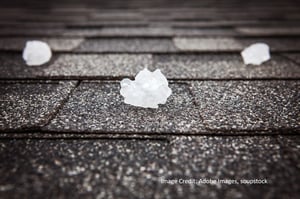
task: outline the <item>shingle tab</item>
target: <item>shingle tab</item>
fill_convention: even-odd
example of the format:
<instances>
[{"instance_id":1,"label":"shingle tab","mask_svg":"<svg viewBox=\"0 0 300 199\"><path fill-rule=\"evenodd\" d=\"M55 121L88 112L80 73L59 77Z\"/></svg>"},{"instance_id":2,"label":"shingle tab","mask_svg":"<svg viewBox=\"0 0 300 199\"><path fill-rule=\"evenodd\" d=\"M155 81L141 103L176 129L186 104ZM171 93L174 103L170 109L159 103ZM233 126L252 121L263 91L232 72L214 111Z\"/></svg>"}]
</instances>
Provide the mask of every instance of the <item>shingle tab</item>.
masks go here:
<instances>
[{"instance_id":1,"label":"shingle tab","mask_svg":"<svg viewBox=\"0 0 300 199\"><path fill-rule=\"evenodd\" d=\"M48 63L38 67L27 66L21 55L18 53L0 53L0 70L1 68L0 78L4 79L25 78L43 79L52 78L91 78L102 78L106 79L112 77L134 76L141 70L145 68L152 68L152 54L76 54L54 54L51 61Z\"/></svg>"},{"instance_id":2,"label":"shingle tab","mask_svg":"<svg viewBox=\"0 0 300 199\"><path fill-rule=\"evenodd\" d=\"M234 51L242 49L242 45L235 39L231 38L179 38L179 37L173 39L175 46L181 50L182 51Z\"/></svg>"},{"instance_id":3,"label":"shingle tab","mask_svg":"<svg viewBox=\"0 0 300 199\"><path fill-rule=\"evenodd\" d=\"M284 55L292 60L293 60L297 63L300 64L300 53L288 53L284 54Z\"/></svg>"},{"instance_id":4,"label":"shingle tab","mask_svg":"<svg viewBox=\"0 0 300 199\"><path fill-rule=\"evenodd\" d=\"M278 140L281 145L282 152L282 156L285 158L286 162L288 162L300 168L299 157L300 159L300 149L299 151L300 145L300 136L296 135L289 136L285 135L279 135L278 138Z\"/></svg>"},{"instance_id":5,"label":"shingle tab","mask_svg":"<svg viewBox=\"0 0 300 199\"><path fill-rule=\"evenodd\" d=\"M0 122L0 131L24 130L26 129L39 128L47 123L52 116L57 110L57 109L63 102L68 96L71 91L75 86L76 81L66 82L53 81L39 82L19 82L10 81L6 82L0 82L0 115L1 113Z\"/></svg>"},{"instance_id":6,"label":"shingle tab","mask_svg":"<svg viewBox=\"0 0 300 199\"><path fill-rule=\"evenodd\" d=\"M1 190L0 195L1 198L30 198L33 196L39 198L47 197L62 198L76 198L80 197L89 198L93 198L100 195L106 198L152 198L155 189L160 186L159 177L167 172L168 164L167 142L159 140L122 140L104 139L82 140L68 140L27 139L23 140L0 140L0 160L7 160L1 163L0 175L1 173L0 186Z\"/></svg>"},{"instance_id":7,"label":"shingle tab","mask_svg":"<svg viewBox=\"0 0 300 199\"><path fill-rule=\"evenodd\" d=\"M90 18L91 20L95 20L99 21L104 20L116 21L121 20L129 20L127 21L134 20L138 20L142 18L143 17L141 13L136 10L131 10L126 11L121 9L113 9L111 10L104 10L101 12L97 12L91 13Z\"/></svg>"},{"instance_id":8,"label":"shingle tab","mask_svg":"<svg viewBox=\"0 0 300 199\"><path fill-rule=\"evenodd\" d=\"M2 27L13 28L18 28L16 29L25 28L36 28L34 29L40 28L44 28L48 29L53 28L62 28L64 27L64 23L58 22L50 22L46 23L40 22L31 22L23 23L25 22L8 21L1 21L0 24Z\"/></svg>"},{"instance_id":9,"label":"shingle tab","mask_svg":"<svg viewBox=\"0 0 300 199\"><path fill-rule=\"evenodd\" d=\"M207 197L214 198L268 197L285 196L292 199L298 197L298 184L299 178L298 165L294 162L299 155L297 150L299 143L299 137L247 136L222 137L218 136L172 136L169 142L162 140L145 140L133 139L129 140L105 139L96 139L90 140L78 139L74 140L70 139L19 139L15 140L1 139L0 144L0 158L7 160L2 163L1 178L1 191L0 196L5 195L14 198L25 197L34 195L43 197L50 196L59 198L64 197L68 198L81 196L88 197L100 196L119 198L127 197L150 198L164 198L168 197L181 198L187 195L191 198ZM248 185L244 184L230 184L221 183L213 185L207 183L197 184L182 184L183 180L211 180L244 180L267 179L267 184ZM161 183L168 179L178 181L173 184ZM286 153L291 150L297 153Z\"/></svg>"},{"instance_id":10,"label":"shingle tab","mask_svg":"<svg viewBox=\"0 0 300 199\"><path fill-rule=\"evenodd\" d=\"M0 50L13 51L22 51L25 46L26 42L26 41L35 40L40 40L48 43L52 50L55 51L71 51L75 48L82 42L83 42L83 39L76 38L72 39L66 38L20 38L14 38L10 37L12 38L0 38Z\"/></svg>"},{"instance_id":11,"label":"shingle tab","mask_svg":"<svg viewBox=\"0 0 300 199\"><path fill-rule=\"evenodd\" d=\"M174 28L163 26L159 26L155 27L117 27L89 28L81 29L83 28L78 28L66 29L63 34L65 36L70 36L93 37L149 37L162 37L183 36L227 36L238 35L233 29L229 29L205 28L206 29L200 28Z\"/></svg>"},{"instance_id":12,"label":"shingle tab","mask_svg":"<svg viewBox=\"0 0 300 199\"><path fill-rule=\"evenodd\" d=\"M8 79L29 78L33 78L37 79L44 78L49 78L44 71L45 70L57 59L57 55L55 54L52 56L51 61L47 63L37 67L31 66L27 66L20 53L10 52L5 52L7 53L2 52L1 54L0 52L0 71L1 69L0 78L3 79Z\"/></svg>"},{"instance_id":13,"label":"shingle tab","mask_svg":"<svg viewBox=\"0 0 300 199\"><path fill-rule=\"evenodd\" d=\"M149 54L139 54L135 55L127 54L98 54L79 55L71 54L63 54L48 67L43 70L44 76L69 77L102 77L106 78L111 77L134 76L141 70L145 68L150 68L152 65L152 56Z\"/></svg>"},{"instance_id":14,"label":"shingle tab","mask_svg":"<svg viewBox=\"0 0 300 199\"><path fill-rule=\"evenodd\" d=\"M127 36L136 37L145 37L149 36L153 37L157 37L172 36L173 34L173 32L171 28L161 27L157 28L149 27L130 27L116 28L110 27L112 28L105 27L102 29L101 36L118 37L129 37Z\"/></svg>"},{"instance_id":15,"label":"shingle tab","mask_svg":"<svg viewBox=\"0 0 300 199\"><path fill-rule=\"evenodd\" d=\"M300 27L241 27L236 29L241 35L252 36L299 36L300 34Z\"/></svg>"},{"instance_id":16,"label":"shingle tab","mask_svg":"<svg viewBox=\"0 0 300 199\"><path fill-rule=\"evenodd\" d=\"M279 26L277 25L283 21L278 20L270 20L266 21L253 19L251 20L244 20L238 19L228 20L220 19L218 20L206 20L200 21L202 20L195 21L191 20L179 21L173 21L169 23L172 27L183 28L212 28L216 27L219 28L225 28L239 26L251 26L255 25L264 26ZM285 21L285 24L289 24L296 25L295 22L291 22Z\"/></svg>"},{"instance_id":17,"label":"shingle tab","mask_svg":"<svg viewBox=\"0 0 300 199\"><path fill-rule=\"evenodd\" d=\"M100 28L69 28L71 29L66 29L62 35L68 37L97 37L102 35L102 29Z\"/></svg>"},{"instance_id":18,"label":"shingle tab","mask_svg":"<svg viewBox=\"0 0 300 199\"><path fill-rule=\"evenodd\" d=\"M201 82L192 82L192 91L194 94L204 121L209 129L220 130L260 130L283 129L299 130L300 126L300 105L299 101L300 97L300 85L299 81L205 81Z\"/></svg>"},{"instance_id":19,"label":"shingle tab","mask_svg":"<svg viewBox=\"0 0 300 199\"><path fill-rule=\"evenodd\" d=\"M107 27L146 27L148 26L148 22L142 20L138 21L133 21L123 20L113 21L105 20L107 21L101 20L103 21L91 21L79 22L81 21L69 23L66 26L70 28L92 28Z\"/></svg>"},{"instance_id":20,"label":"shingle tab","mask_svg":"<svg viewBox=\"0 0 300 199\"><path fill-rule=\"evenodd\" d=\"M280 40L275 38L256 38L258 39L250 38L205 38L195 37L191 38L185 37L175 37L173 40L176 47L182 51L186 51L213 52L218 52L222 51L227 52L237 52L241 51L248 46L254 43L262 42L268 44L273 52L298 51L300 50L300 39L296 38L290 39L292 38L281 38Z\"/></svg>"},{"instance_id":21,"label":"shingle tab","mask_svg":"<svg viewBox=\"0 0 300 199\"><path fill-rule=\"evenodd\" d=\"M8 37L17 36L34 36L49 37L47 36L54 37L61 36L63 33L63 29L61 28L53 28L41 27L39 28L27 27L26 31L24 31L24 27L22 28L3 28L0 32L0 36L10 36Z\"/></svg>"},{"instance_id":22,"label":"shingle tab","mask_svg":"<svg viewBox=\"0 0 300 199\"><path fill-rule=\"evenodd\" d=\"M192 28L184 27L186 28L173 27L173 35L176 36L233 36L237 35L237 32L234 30L230 28Z\"/></svg>"},{"instance_id":23,"label":"shingle tab","mask_svg":"<svg viewBox=\"0 0 300 199\"><path fill-rule=\"evenodd\" d=\"M275 137L259 136L239 136L221 137L208 136L186 137L175 137L171 143L171 155L170 153L172 175L164 179L188 179L202 180L203 184L185 185L179 184L169 185L170 193L179 198L187 196L191 198L207 197L212 198L258 198L283 196L287 198L297 198L299 187L298 182L300 178L298 165L289 160L295 155L292 153L284 153L281 147L286 147L286 142L279 144ZM241 184L241 180L267 179L268 184ZM232 180L232 184L221 183L212 185L204 182L204 180ZM299 136L293 138L299 143ZM297 147L288 147L292 150L297 150ZM236 184L235 185L233 180L237 180L240 184Z\"/></svg>"},{"instance_id":24,"label":"shingle tab","mask_svg":"<svg viewBox=\"0 0 300 199\"><path fill-rule=\"evenodd\" d=\"M87 39L75 50L78 52L121 52L125 53L132 52L143 52L147 53L152 52L176 52L177 50L174 45L171 39L167 39L165 38L161 39L157 38L146 38L142 39L130 38L113 38L111 39Z\"/></svg>"},{"instance_id":25,"label":"shingle tab","mask_svg":"<svg viewBox=\"0 0 300 199\"><path fill-rule=\"evenodd\" d=\"M161 69L164 74L169 78L173 78L198 79L221 79L226 78L230 79L241 78L245 79L258 78L300 78L300 67L288 60L279 56L274 55L271 60L265 63L260 66L251 66L253 65L246 66L243 62L241 56L237 54L229 55L231 54L200 54L198 55L194 54L187 55L183 54L169 55L166 54L162 55L153 55L153 66Z\"/></svg>"},{"instance_id":26,"label":"shingle tab","mask_svg":"<svg viewBox=\"0 0 300 199\"><path fill-rule=\"evenodd\" d=\"M204 128L197 109L189 92L188 84L170 84L173 93L165 105L160 105L159 109L147 109L132 106L124 103L123 98L119 93L120 86L112 82L108 83L94 82L84 82L75 90L74 94L56 117L45 129L54 131L91 132L98 132L103 133L107 132L132 133L193 133L202 131Z\"/></svg>"},{"instance_id":27,"label":"shingle tab","mask_svg":"<svg viewBox=\"0 0 300 199\"><path fill-rule=\"evenodd\" d=\"M300 69L298 65L289 60L276 55L272 56L272 59L261 66L248 66L244 65L240 55L217 54L219 55L203 54L199 55L193 54L189 55L181 54L172 55L162 54L158 55L144 54L62 54L54 54L52 61L44 65L37 67L30 67L26 65L20 54L14 53L0 53L0 67L2 72L0 78L6 79L19 78L68 78L72 77L83 78L102 78L106 79L112 77L134 76L142 69L146 67L153 71L159 67L168 78L177 79L238 79L243 78L247 79L256 78L300 78Z\"/></svg>"}]
</instances>

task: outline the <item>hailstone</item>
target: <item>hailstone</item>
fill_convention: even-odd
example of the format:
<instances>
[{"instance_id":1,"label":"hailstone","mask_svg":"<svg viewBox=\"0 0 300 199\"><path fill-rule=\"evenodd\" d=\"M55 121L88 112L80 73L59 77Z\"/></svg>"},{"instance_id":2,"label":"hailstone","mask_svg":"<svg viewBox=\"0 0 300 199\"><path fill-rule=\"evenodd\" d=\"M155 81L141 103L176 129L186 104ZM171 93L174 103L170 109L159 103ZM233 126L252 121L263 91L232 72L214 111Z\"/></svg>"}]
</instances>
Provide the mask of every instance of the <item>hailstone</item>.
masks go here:
<instances>
[{"instance_id":1,"label":"hailstone","mask_svg":"<svg viewBox=\"0 0 300 199\"><path fill-rule=\"evenodd\" d=\"M166 78L158 68L153 73L146 68L145 68L136 75L135 80L131 80L126 78L121 81L121 88L120 93L124 98L124 102L131 105L146 108L158 108L158 104L166 104L167 98L171 95L172 91L168 86L168 82Z\"/></svg>"},{"instance_id":2,"label":"hailstone","mask_svg":"<svg viewBox=\"0 0 300 199\"><path fill-rule=\"evenodd\" d=\"M26 45L23 51L23 58L28 66L36 66L41 65L48 62L50 59L52 55L51 49L47 43L40 41L28 41L27 40Z\"/></svg>"},{"instance_id":3,"label":"hailstone","mask_svg":"<svg viewBox=\"0 0 300 199\"><path fill-rule=\"evenodd\" d=\"M259 65L266 61L270 59L270 50L268 45L264 43L255 43L244 49L241 53L243 60L246 65L251 64L255 65Z\"/></svg>"}]
</instances>

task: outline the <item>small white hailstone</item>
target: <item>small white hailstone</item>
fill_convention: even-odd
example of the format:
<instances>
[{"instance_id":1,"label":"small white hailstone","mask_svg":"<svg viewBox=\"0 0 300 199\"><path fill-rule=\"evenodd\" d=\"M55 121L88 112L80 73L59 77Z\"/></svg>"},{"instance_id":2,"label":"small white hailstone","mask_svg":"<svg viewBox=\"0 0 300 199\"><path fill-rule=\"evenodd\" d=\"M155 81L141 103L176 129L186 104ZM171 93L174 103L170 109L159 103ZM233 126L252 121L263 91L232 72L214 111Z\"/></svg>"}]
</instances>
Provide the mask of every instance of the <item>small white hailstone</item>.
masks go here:
<instances>
[{"instance_id":1,"label":"small white hailstone","mask_svg":"<svg viewBox=\"0 0 300 199\"><path fill-rule=\"evenodd\" d=\"M147 68L145 68L137 74L134 81L130 80L131 79L126 78L121 81L121 87L120 94L125 98L124 102L131 105L136 106L147 108L158 108L158 104L166 104L167 98L171 95L172 91L168 86L168 82L166 78L158 68L154 72L150 72Z\"/></svg>"},{"instance_id":2,"label":"small white hailstone","mask_svg":"<svg viewBox=\"0 0 300 199\"><path fill-rule=\"evenodd\" d=\"M244 49L241 53L243 60L246 65L248 64L259 65L266 61L270 59L270 49L268 45L264 43L255 43Z\"/></svg>"},{"instance_id":3,"label":"small white hailstone","mask_svg":"<svg viewBox=\"0 0 300 199\"><path fill-rule=\"evenodd\" d=\"M51 49L47 43L40 41L28 41L27 40L26 45L23 51L23 59L25 60L27 65L32 66L36 66L41 65L49 61L52 55Z\"/></svg>"}]
</instances>

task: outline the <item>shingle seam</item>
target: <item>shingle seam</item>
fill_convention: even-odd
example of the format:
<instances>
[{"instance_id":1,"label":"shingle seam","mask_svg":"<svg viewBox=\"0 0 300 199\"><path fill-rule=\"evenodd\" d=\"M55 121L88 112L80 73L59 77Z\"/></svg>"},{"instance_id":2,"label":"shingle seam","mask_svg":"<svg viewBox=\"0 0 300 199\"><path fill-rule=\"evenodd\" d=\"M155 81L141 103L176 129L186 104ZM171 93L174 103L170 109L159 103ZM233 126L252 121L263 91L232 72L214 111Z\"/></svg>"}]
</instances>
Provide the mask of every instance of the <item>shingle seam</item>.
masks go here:
<instances>
[{"instance_id":1,"label":"shingle seam","mask_svg":"<svg viewBox=\"0 0 300 199\"><path fill-rule=\"evenodd\" d=\"M0 79L0 83L1 85L1 81L36 81L40 80L43 81L47 80L68 81L97 81L101 82L112 81L120 81L125 78L135 79L134 78L134 76L116 76L118 77L110 76L90 76L92 77L86 76L75 76L77 75L71 76L70 75L66 77L61 76L41 77L23 77L5 78L1 77ZM166 78L173 83L183 83L187 82L204 81L291 81L300 80L300 77L273 77L251 78L235 78L229 77L231 78Z\"/></svg>"},{"instance_id":2,"label":"shingle seam","mask_svg":"<svg viewBox=\"0 0 300 199\"><path fill-rule=\"evenodd\" d=\"M281 53L278 55L285 59L291 62L300 67L300 63L299 63L293 59L292 59L288 56L283 53Z\"/></svg>"},{"instance_id":3,"label":"shingle seam","mask_svg":"<svg viewBox=\"0 0 300 199\"><path fill-rule=\"evenodd\" d=\"M196 107L197 111L202 123L203 124L205 129L208 130L209 128L207 123L206 125L204 118L201 113L200 109L198 108L199 106L199 104L198 104L194 94L192 91L190 83L189 85L187 81L188 87L188 91L192 99L194 106Z\"/></svg>"},{"instance_id":4,"label":"shingle seam","mask_svg":"<svg viewBox=\"0 0 300 199\"><path fill-rule=\"evenodd\" d=\"M38 130L41 130L42 128L42 127L46 126L56 117L59 112L69 100L73 93L80 84L81 82L81 80L78 80L73 88L71 88L69 92L68 92L66 97L65 97L61 100L59 105L56 107L55 107L54 111L50 114L49 115L47 119L46 117L46 121L43 125L39 126Z\"/></svg>"},{"instance_id":5,"label":"shingle seam","mask_svg":"<svg viewBox=\"0 0 300 199\"><path fill-rule=\"evenodd\" d=\"M121 135L147 135L151 136L152 135L156 136L159 135L164 136L169 135L184 136L184 135L188 136L195 135L193 136L211 135L220 136L224 136L229 135L227 136L246 135L300 135L299 133L300 129L283 128L273 129L257 129L253 130L241 129L238 130L234 129L226 129L222 130L218 129L211 129L203 130L195 132L152 132L132 131L120 132L104 130L97 130L93 131L83 130L76 131L72 130L49 130L42 128L41 129L37 129L29 130L30 129L23 130L19 129L19 130L4 131L0 131L1 132L3 133L8 132L12 132L19 133L26 132L30 133L33 132L54 133L65 134L71 133L84 134L91 134L114 135L116 134Z\"/></svg>"}]
</instances>

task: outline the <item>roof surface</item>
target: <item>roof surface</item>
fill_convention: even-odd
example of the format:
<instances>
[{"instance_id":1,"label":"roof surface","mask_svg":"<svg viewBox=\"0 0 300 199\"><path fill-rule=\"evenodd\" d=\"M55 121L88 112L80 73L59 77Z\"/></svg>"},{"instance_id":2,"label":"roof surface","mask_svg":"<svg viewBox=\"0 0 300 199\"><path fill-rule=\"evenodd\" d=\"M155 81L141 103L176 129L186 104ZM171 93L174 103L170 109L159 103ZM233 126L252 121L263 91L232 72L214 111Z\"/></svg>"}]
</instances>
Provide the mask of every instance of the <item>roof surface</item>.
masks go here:
<instances>
[{"instance_id":1,"label":"roof surface","mask_svg":"<svg viewBox=\"0 0 300 199\"><path fill-rule=\"evenodd\" d=\"M0 198L198 198L297 198L300 194L300 16L300 4L296 1L252 1L248 2L230 1L139 1L68 1L64 0L47 2L34 0L24 2L14 0L1 3L0 16ZM166 103L157 109L144 109L125 104L119 92L121 80L125 77L132 78L145 67L151 70L159 68L168 79L173 93ZM53 49L53 56L50 62L41 66L27 66L22 58L22 51L27 40L45 40ZM244 65L239 52L254 42L264 42L270 45L272 59L259 66ZM240 184L244 180L267 180L267 184ZM231 183L208 184L203 181L210 180L236 180ZM192 180L203 180L194 184ZM179 179L188 180L180 183Z\"/></svg>"}]
</instances>

